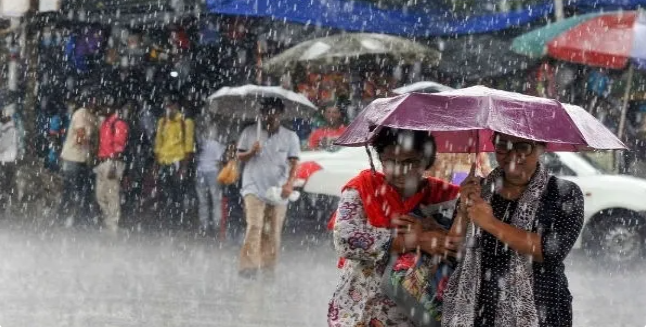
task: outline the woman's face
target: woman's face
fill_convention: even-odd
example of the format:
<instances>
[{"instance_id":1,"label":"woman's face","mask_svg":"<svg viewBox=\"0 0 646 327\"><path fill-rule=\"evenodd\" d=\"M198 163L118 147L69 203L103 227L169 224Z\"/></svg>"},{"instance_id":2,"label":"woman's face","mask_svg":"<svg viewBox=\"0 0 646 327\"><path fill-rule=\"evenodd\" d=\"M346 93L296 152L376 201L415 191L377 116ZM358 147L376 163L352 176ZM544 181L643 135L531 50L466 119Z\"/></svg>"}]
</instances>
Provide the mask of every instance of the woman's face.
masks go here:
<instances>
[{"instance_id":1,"label":"woman's face","mask_svg":"<svg viewBox=\"0 0 646 327\"><path fill-rule=\"evenodd\" d=\"M385 148L383 152L379 156L387 182L394 187L406 194L414 194L417 190L418 185L424 174L426 163L423 154L417 151L411 150L406 150L403 146L391 145Z\"/></svg>"},{"instance_id":2,"label":"woman's face","mask_svg":"<svg viewBox=\"0 0 646 327\"><path fill-rule=\"evenodd\" d=\"M342 115L340 109L334 106L332 106L327 108L326 107L324 115L326 120L330 125L335 126L341 123Z\"/></svg>"},{"instance_id":3,"label":"woman's face","mask_svg":"<svg viewBox=\"0 0 646 327\"><path fill-rule=\"evenodd\" d=\"M544 150L544 146L533 141L499 133L493 140L495 149L497 163L504 171L506 180L518 185L523 185L528 183L537 168L540 156Z\"/></svg>"}]
</instances>

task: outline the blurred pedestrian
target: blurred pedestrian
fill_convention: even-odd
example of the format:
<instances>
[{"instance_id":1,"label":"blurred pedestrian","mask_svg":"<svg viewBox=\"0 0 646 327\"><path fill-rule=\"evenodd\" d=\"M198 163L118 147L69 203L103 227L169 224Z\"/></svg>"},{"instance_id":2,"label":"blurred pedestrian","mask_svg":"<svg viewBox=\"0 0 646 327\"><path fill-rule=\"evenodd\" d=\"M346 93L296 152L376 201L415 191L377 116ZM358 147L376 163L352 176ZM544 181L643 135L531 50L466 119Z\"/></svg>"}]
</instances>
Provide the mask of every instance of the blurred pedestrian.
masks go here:
<instances>
[{"instance_id":1,"label":"blurred pedestrian","mask_svg":"<svg viewBox=\"0 0 646 327\"><path fill-rule=\"evenodd\" d=\"M47 101L48 126L47 130L48 148L48 153L44 164L46 168L56 172L60 171L60 155L65 138L66 132L69 126L71 115L68 113L67 106L63 101Z\"/></svg>"},{"instance_id":2,"label":"blurred pedestrian","mask_svg":"<svg viewBox=\"0 0 646 327\"><path fill-rule=\"evenodd\" d=\"M439 178L457 185L461 184L461 183L468 174L472 164L476 159L480 175L488 175L492 169L488 153L480 153L476 156L466 153L442 153L437 155L435 163L428 172L429 175Z\"/></svg>"},{"instance_id":3,"label":"blurred pedestrian","mask_svg":"<svg viewBox=\"0 0 646 327\"><path fill-rule=\"evenodd\" d=\"M14 113L14 105L10 104L5 106L2 110L0 121L0 185L2 185L0 192L0 215L9 214L13 199L15 199L16 189L16 164L18 153L18 134L13 117Z\"/></svg>"},{"instance_id":4,"label":"blurred pedestrian","mask_svg":"<svg viewBox=\"0 0 646 327\"><path fill-rule=\"evenodd\" d=\"M83 105L73 113L68 132L61 153L62 165L63 187L62 197L59 209L59 214L65 221L66 226L72 226L80 217L89 220L91 193L91 167L95 158L96 152L97 125L98 120L95 114L98 109L98 95L93 90L84 90L80 96L79 102Z\"/></svg>"},{"instance_id":5,"label":"blurred pedestrian","mask_svg":"<svg viewBox=\"0 0 646 327\"><path fill-rule=\"evenodd\" d=\"M218 175L224 163L227 146L222 140L222 135L219 133L216 120L211 118L205 118L203 123L197 134L197 171L196 190L199 209L200 233L205 236L209 231L211 227L217 231L220 226L222 218L222 187L217 180Z\"/></svg>"},{"instance_id":6,"label":"blurred pedestrian","mask_svg":"<svg viewBox=\"0 0 646 327\"><path fill-rule=\"evenodd\" d=\"M288 198L293 192L293 186L296 176L296 171L300 154L300 143L296 133L281 126L281 118L285 109L283 102L279 99L267 98L262 100L261 118L259 122L244 129L238 141L238 158L246 164L243 171L241 195L243 196L247 226L244 243L240 255L239 270L240 274L246 277L252 277L260 270L273 272L277 263L281 237L287 206ZM278 190L276 197L272 190Z\"/></svg>"},{"instance_id":7,"label":"blurred pedestrian","mask_svg":"<svg viewBox=\"0 0 646 327\"><path fill-rule=\"evenodd\" d=\"M96 178L96 194L97 200L102 212L104 227L111 232L117 232L121 215L121 203L120 199L121 191L121 182L125 167L124 157L128 139L129 131L128 123L122 119L116 103L106 103L103 108L104 119L100 127L99 134L98 164L95 168Z\"/></svg>"},{"instance_id":8,"label":"blurred pedestrian","mask_svg":"<svg viewBox=\"0 0 646 327\"><path fill-rule=\"evenodd\" d=\"M157 115L153 110L153 105L145 101L136 115L138 122L139 129L144 133L141 136L146 140L143 142L153 145L154 143L156 132Z\"/></svg>"},{"instance_id":9,"label":"blurred pedestrian","mask_svg":"<svg viewBox=\"0 0 646 327\"><path fill-rule=\"evenodd\" d=\"M123 158L126 169L125 168L122 184L122 190L124 201L122 208L123 218L129 219L128 221L120 220L127 225L141 221L144 199L144 185L148 177L153 175L152 170L154 163L154 159L152 146L153 142L148 136L139 119L139 115L142 110L138 102L133 100L128 100L121 103L119 114L120 118L128 123L128 139L126 148ZM152 127L151 135L154 135L155 122L153 119L150 124Z\"/></svg>"},{"instance_id":10,"label":"blurred pedestrian","mask_svg":"<svg viewBox=\"0 0 646 327\"><path fill-rule=\"evenodd\" d=\"M185 117L181 111L180 94L173 92L166 97L164 102L165 112L164 116L158 120L154 149L158 171L158 183L162 204L159 218L164 219L178 227L182 226L185 221L185 215L183 202L186 191L187 179L189 175L189 170L195 149L194 132L194 123L192 119Z\"/></svg>"},{"instance_id":11,"label":"blurred pedestrian","mask_svg":"<svg viewBox=\"0 0 646 327\"><path fill-rule=\"evenodd\" d=\"M344 101L340 100L339 101L328 103L324 106L324 112L325 124L324 126L314 130L309 137L309 148L313 150L318 150L327 149L333 146L334 141L345 132L346 128L345 121L346 109L348 104Z\"/></svg>"}]
</instances>

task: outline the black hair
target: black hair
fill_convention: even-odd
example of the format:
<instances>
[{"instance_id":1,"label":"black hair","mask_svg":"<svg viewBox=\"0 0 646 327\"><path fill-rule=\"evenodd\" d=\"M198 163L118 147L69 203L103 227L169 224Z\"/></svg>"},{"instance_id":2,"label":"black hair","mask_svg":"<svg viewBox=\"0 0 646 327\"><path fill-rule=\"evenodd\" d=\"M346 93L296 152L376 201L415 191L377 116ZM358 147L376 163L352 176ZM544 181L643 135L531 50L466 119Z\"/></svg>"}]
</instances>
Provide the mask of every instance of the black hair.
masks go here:
<instances>
[{"instance_id":1,"label":"black hair","mask_svg":"<svg viewBox=\"0 0 646 327\"><path fill-rule=\"evenodd\" d=\"M118 100L112 93L105 91L104 91L100 93L100 96L99 105L104 106L113 110L115 109L115 108L118 104Z\"/></svg>"},{"instance_id":2,"label":"black hair","mask_svg":"<svg viewBox=\"0 0 646 327\"><path fill-rule=\"evenodd\" d=\"M272 97L270 98L263 98L260 100L261 110L275 109L282 114L285 110L285 106L283 102L280 98Z\"/></svg>"},{"instance_id":3,"label":"black hair","mask_svg":"<svg viewBox=\"0 0 646 327\"><path fill-rule=\"evenodd\" d=\"M351 104L351 101L346 97L345 96L337 98L336 103L336 105L340 110L345 111L346 111Z\"/></svg>"},{"instance_id":4,"label":"black hair","mask_svg":"<svg viewBox=\"0 0 646 327\"><path fill-rule=\"evenodd\" d=\"M167 94L166 93L165 98L164 100L169 102L173 104L176 104L181 105L182 97L181 93L175 90L169 90Z\"/></svg>"},{"instance_id":5,"label":"black hair","mask_svg":"<svg viewBox=\"0 0 646 327\"><path fill-rule=\"evenodd\" d=\"M340 98L335 101L330 101L323 103L321 107L323 112L329 108L333 107L337 108L340 112L344 119L347 115L347 110L351 103L347 99L343 98Z\"/></svg>"},{"instance_id":6,"label":"black hair","mask_svg":"<svg viewBox=\"0 0 646 327\"><path fill-rule=\"evenodd\" d=\"M91 103L94 104L98 104L101 100L100 98L103 93L100 87L96 85L90 85L83 87L80 91L77 96L77 103L81 106L85 106Z\"/></svg>"},{"instance_id":7,"label":"black hair","mask_svg":"<svg viewBox=\"0 0 646 327\"><path fill-rule=\"evenodd\" d=\"M492 135L491 139L492 143L495 143L501 135L505 135L502 133L498 132L494 132ZM533 141L535 144L540 145L546 147L547 147L548 144L546 142L530 140Z\"/></svg>"},{"instance_id":8,"label":"black hair","mask_svg":"<svg viewBox=\"0 0 646 327\"><path fill-rule=\"evenodd\" d=\"M412 150L423 154L423 158L427 164L425 168L428 169L433 165L436 159L436 144L435 139L430 132L426 131L399 129L384 127L376 134L371 144L378 155L382 154L388 146L396 145L397 146L402 146L404 142L410 142L411 148Z\"/></svg>"},{"instance_id":9,"label":"black hair","mask_svg":"<svg viewBox=\"0 0 646 327\"><path fill-rule=\"evenodd\" d=\"M64 113L66 112L66 106L64 102L64 101L59 98L56 98L52 99L48 99L45 108L46 112L48 115L52 115Z\"/></svg>"},{"instance_id":10,"label":"black hair","mask_svg":"<svg viewBox=\"0 0 646 327\"><path fill-rule=\"evenodd\" d=\"M116 101L116 106L118 109L122 109L127 106L130 106L134 111L138 111L140 106L138 102L136 100L132 99L118 99L120 100Z\"/></svg>"}]
</instances>

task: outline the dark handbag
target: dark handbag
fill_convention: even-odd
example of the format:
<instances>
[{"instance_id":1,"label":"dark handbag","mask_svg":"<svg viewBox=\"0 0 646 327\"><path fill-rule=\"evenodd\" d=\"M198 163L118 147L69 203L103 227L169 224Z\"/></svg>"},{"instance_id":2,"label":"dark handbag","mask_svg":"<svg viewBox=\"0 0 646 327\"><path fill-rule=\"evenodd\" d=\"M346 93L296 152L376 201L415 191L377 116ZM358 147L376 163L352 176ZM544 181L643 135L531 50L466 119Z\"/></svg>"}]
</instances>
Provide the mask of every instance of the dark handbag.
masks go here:
<instances>
[{"instance_id":1,"label":"dark handbag","mask_svg":"<svg viewBox=\"0 0 646 327\"><path fill-rule=\"evenodd\" d=\"M408 314L410 319L418 326L441 326L443 292L455 267L455 261L443 259L423 253L418 254L409 252L401 255L392 255L383 276L382 289L386 295ZM431 216L446 229L450 228L450 222L446 218L447 213L452 215L452 211L448 213L439 212ZM417 210L410 214L419 218L423 217ZM454 201L450 204L444 204L447 206L454 205Z\"/></svg>"}]
</instances>

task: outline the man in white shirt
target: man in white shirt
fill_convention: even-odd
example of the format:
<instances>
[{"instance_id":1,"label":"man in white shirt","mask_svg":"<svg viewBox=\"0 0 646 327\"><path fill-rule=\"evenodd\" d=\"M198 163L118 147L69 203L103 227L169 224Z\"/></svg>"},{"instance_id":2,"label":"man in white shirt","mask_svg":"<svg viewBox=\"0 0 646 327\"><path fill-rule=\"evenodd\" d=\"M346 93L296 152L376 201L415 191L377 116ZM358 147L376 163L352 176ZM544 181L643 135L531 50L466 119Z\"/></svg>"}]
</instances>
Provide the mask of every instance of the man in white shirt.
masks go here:
<instances>
[{"instance_id":1,"label":"man in white shirt","mask_svg":"<svg viewBox=\"0 0 646 327\"><path fill-rule=\"evenodd\" d=\"M249 277L253 276L260 270L273 271L276 266L282 231L287 207L288 198L293 191L293 183L296 177L296 171L300 154L300 142L296 133L281 126L281 119L284 112L284 105L280 99L269 98L264 100L262 105L260 126L256 124L248 127L243 131L238 142L238 157L245 165L242 177L242 187L241 194L244 199L245 211L247 226L246 234L240 257L239 271L242 276ZM277 200L270 195L271 188L280 188L281 199Z\"/></svg>"},{"instance_id":2,"label":"man in white shirt","mask_svg":"<svg viewBox=\"0 0 646 327\"><path fill-rule=\"evenodd\" d=\"M0 185L3 185L0 189L0 212L5 213L9 210L12 204L12 199L16 199L13 195L17 193L15 180L16 172L16 163L18 151L18 135L13 118L14 110L12 104L3 108L0 120Z\"/></svg>"},{"instance_id":3,"label":"man in white shirt","mask_svg":"<svg viewBox=\"0 0 646 327\"><path fill-rule=\"evenodd\" d=\"M92 183L91 176L92 162L96 153L96 142L98 130L98 121L95 113L97 109L97 95L90 95L86 93L83 97L83 106L75 111L71 120L61 154L62 164L63 188L61 203L59 209L59 214L65 221L66 226L70 227L79 219L88 219L90 198L92 194L90 187Z\"/></svg>"}]
</instances>

